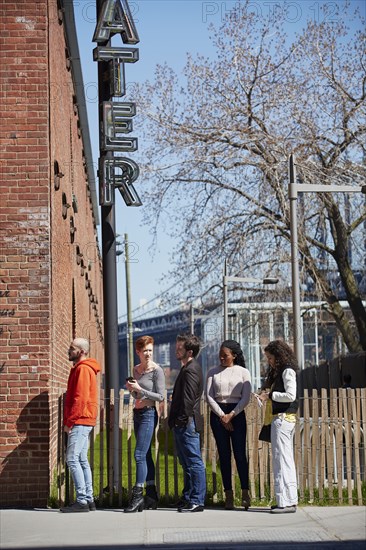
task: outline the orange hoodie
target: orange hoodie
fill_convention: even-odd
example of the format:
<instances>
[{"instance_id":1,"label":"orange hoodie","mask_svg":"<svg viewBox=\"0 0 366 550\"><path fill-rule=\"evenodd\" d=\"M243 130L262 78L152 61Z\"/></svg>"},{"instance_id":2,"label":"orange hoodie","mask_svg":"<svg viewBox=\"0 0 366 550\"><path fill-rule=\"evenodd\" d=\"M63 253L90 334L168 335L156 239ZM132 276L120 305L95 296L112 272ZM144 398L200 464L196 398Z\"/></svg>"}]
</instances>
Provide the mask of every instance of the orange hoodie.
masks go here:
<instances>
[{"instance_id":1,"label":"orange hoodie","mask_svg":"<svg viewBox=\"0 0 366 550\"><path fill-rule=\"evenodd\" d=\"M96 359L88 358L80 361L73 366L70 372L64 408L64 425L70 428L76 424L91 426L95 426L98 413L98 402L97 375L101 369Z\"/></svg>"}]
</instances>

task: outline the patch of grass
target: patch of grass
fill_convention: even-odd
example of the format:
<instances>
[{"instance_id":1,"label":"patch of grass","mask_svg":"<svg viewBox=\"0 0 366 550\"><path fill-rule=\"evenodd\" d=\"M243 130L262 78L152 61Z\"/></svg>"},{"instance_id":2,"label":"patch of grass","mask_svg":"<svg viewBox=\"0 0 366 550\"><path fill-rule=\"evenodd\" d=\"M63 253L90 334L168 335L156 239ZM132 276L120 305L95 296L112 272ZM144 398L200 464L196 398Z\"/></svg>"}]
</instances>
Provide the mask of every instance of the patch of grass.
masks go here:
<instances>
[{"instance_id":1,"label":"patch of grass","mask_svg":"<svg viewBox=\"0 0 366 550\"><path fill-rule=\"evenodd\" d=\"M160 495L160 503L164 506L176 501L180 496L183 485L183 473L178 461L174 459L174 451L173 436L171 431L165 432L161 429L158 436L160 452L159 453L156 477ZM127 430L123 430L122 435L121 477L122 507L128 503L129 489L134 483L136 470L134 457L135 439L133 432L128 442L127 435ZM224 497L220 469L217 463L216 473L212 471L212 465L208 462L206 466L207 491L206 496L206 505L222 507L224 503ZM102 488L108 488L107 457L107 447L104 433L103 473L100 472L100 434L96 437L94 446L93 482L95 495L100 494L100 475L102 475ZM311 500L309 490L305 491L303 497L299 499L299 505L332 506L339 506L338 490L336 486L333 490L333 499L329 498L329 489L324 487L322 499L319 495L319 489L315 488L313 492L314 496ZM252 498L252 507L268 506L275 503L271 498L269 485L265 483L263 496L259 498ZM111 506L119 507L119 497L115 490L110 499L109 491L105 490L99 498L99 505L105 507ZM241 506L241 491L239 478L235 475L235 506ZM54 506L57 501L57 477L53 484L50 499L50 505ZM366 482L362 483L362 504L366 506ZM348 490L344 488L342 505L348 505ZM357 504L359 499L355 488L352 493L353 504ZM259 482L255 480L255 494L260 495ZM153 458L155 463L155 448L153 444L152 449Z\"/></svg>"},{"instance_id":2,"label":"patch of grass","mask_svg":"<svg viewBox=\"0 0 366 550\"><path fill-rule=\"evenodd\" d=\"M50 489L50 494L48 498L48 507L51 508L55 509L59 508L58 489L58 479L57 472L55 469L53 476L53 480Z\"/></svg>"},{"instance_id":3,"label":"patch of grass","mask_svg":"<svg viewBox=\"0 0 366 550\"><path fill-rule=\"evenodd\" d=\"M174 453L173 436L170 430L167 435L167 441L165 441L165 434L159 436L159 444L160 450L157 462L155 459L155 447L153 443L152 448L152 453L154 461L156 465L156 476L160 494L160 501L162 505L167 505L177 500L181 493L183 486L183 472L177 459L174 459ZM135 439L133 432L129 442L127 439L127 430L122 431L122 450L121 463L122 505L126 505L128 500L128 490L129 484L133 485L135 480L136 469L134 457ZM95 438L94 449L94 456L93 479L94 492L97 496L100 486L100 434ZM207 464L206 470L207 482L207 501L213 504L213 478L211 465ZM104 434L103 450L103 470L102 474L103 478L102 487L108 489L107 457L106 441ZM221 487L221 474L218 467L216 479L219 493L217 503L218 505L223 504L223 497ZM105 490L100 504L104 503L107 507L110 501L109 491ZM112 502L118 503L118 494L112 495ZM168 448L167 458L165 458L164 448ZM176 463L177 478L175 475L175 463Z\"/></svg>"},{"instance_id":4,"label":"patch of grass","mask_svg":"<svg viewBox=\"0 0 366 550\"><path fill-rule=\"evenodd\" d=\"M333 487L333 495L331 499L329 489L328 487L323 488L323 494L320 498L319 492L319 488L314 488L313 494L313 498L311 500L309 490L304 491L304 496L299 503L301 505L330 506L344 506L349 504L348 492L348 488L342 488L342 496L343 502L339 502L338 491L338 487ZM361 487L362 505L366 505L366 483L364 481ZM358 504L358 497L357 490L355 487L352 491L352 501L353 505Z\"/></svg>"}]
</instances>

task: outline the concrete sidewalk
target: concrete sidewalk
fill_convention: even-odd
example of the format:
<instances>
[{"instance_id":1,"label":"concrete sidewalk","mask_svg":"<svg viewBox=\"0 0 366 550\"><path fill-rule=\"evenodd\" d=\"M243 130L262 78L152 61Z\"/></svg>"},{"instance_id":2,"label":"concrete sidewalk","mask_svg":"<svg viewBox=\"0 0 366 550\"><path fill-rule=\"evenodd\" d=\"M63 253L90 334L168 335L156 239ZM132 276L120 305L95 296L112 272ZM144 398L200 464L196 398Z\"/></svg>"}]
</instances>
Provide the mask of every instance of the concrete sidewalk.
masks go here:
<instances>
[{"instance_id":1,"label":"concrete sidewalk","mask_svg":"<svg viewBox=\"0 0 366 550\"><path fill-rule=\"evenodd\" d=\"M276 515L270 514L268 508L251 508L246 512L241 509L230 511L216 508L193 514L182 514L170 509L147 510L141 513L125 514L119 509L98 510L84 514L63 514L56 510L0 510L0 545L2 550L15 549L68 549L116 550L128 549L155 548L189 550L198 548L227 550L243 548L258 549L281 548L286 544L286 549L317 550L337 548L357 550L365 548L366 528L366 507L347 506L349 507L302 507L294 514Z\"/></svg>"}]
</instances>

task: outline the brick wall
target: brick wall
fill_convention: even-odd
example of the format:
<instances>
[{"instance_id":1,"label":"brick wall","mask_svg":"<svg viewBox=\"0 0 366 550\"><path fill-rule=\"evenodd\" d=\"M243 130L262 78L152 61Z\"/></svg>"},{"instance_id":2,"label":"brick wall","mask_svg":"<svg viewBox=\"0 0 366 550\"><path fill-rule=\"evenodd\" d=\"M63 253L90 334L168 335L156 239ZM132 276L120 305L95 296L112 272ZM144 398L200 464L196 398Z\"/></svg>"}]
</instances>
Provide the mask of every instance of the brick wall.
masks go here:
<instances>
[{"instance_id":1,"label":"brick wall","mask_svg":"<svg viewBox=\"0 0 366 550\"><path fill-rule=\"evenodd\" d=\"M0 5L0 44L1 56L0 83L2 122L0 129L1 165L1 201L0 220L1 242L0 309L1 338L0 361L1 406L0 461L0 506L46 506L51 486L57 472L57 436L60 429L59 404L66 387L70 366L67 360L68 343L75 335L91 339L91 355L103 362L100 319L102 308L101 264L97 246L97 235L85 165L85 159L73 79L65 43L64 23L59 19L56 0L31 2L23 0L16 3L3 0Z\"/></svg>"}]
</instances>

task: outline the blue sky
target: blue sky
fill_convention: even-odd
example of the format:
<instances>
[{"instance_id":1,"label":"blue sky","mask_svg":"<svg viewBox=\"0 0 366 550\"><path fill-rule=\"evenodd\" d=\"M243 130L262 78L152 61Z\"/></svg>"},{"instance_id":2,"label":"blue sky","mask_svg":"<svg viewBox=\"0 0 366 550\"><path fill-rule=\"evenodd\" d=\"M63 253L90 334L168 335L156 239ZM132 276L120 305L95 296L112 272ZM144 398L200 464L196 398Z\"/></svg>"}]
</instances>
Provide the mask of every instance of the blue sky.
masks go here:
<instances>
[{"instance_id":1,"label":"blue sky","mask_svg":"<svg viewBox=\"0 0 366 550\"><path fill-rule=\"evenodd\" d=\"M132 83L153 79L155 67L158 63L166 62L178 72L184 68L187 52L200 52L208 55L211 51L207 28L207 22L216 8L209 6L203 6L201 1L166 1L138 0L129 3L140 39L138 46L140 58L135 64L126 65L125 70L127 86ZM160 285L159 280L169 268L169 254L174 243L164 235L160 235L152 256L152 238L146 226L142 225L143 208L127 208L117 193L116 216L117 233L122 236L118 239L123 242L123 234L128 233L132 260L130 265L132 308L139 307L141 299L151 300L155 295L158 295L171 284ZM93 62L92 51L96 44L92 42L95 26L96 13L95 0L74 0L74 6L87 106L94 161L95 165L99 156L97 98L97 64ZM121 255L117 265L119 310L119 317L126 312L125 265ZM120 36L113 37L113 45L123 46ZM139 180L134 184L143 201L143 194L139 189ZM143 143L139 141L139 152L143 151Z\"/></svg>"},{"instance_id":2,"label":"blue sky","mask_svg":"<svg viewBox=\"0 0 366 550\"><path fill-rule=\"evenodd\" d=\"M138 46L140 58L135 64L126 64L125 71L127 85L153 79L155 66L165 62L178 73L184 68L187 53L199 53L209 56L213 54L208 29L209 24L219 25L226 12L233 8L237 1L220 2L193 0L136 0L128 1L140 39ZM169 255L174 243L164 235L158 235L158 242L153 255L151 250L152 238L146 226L142 225L143 208L127 208L118 194L116 206L116 227L122 241L124 233L128 234L133 258L130 265L131 279L132 308L138 307L142 299L151 300L154 296L162 293L171 283L159 284L159 280L169 268ZM97 63L93 62L92 52L96 44L92 42L96 21L96 0L74 0L74 6L87 106L94 161L95 166L99 156L97 98ZM270 15L274 9L279 10L289 33L296 32L305 25L307 20L322 17L323 6L327 5L334 18L341 17L344 0L330 1L302 0L290 1L252 0L249 7L259 16ZM126 313L125 266L121 256L117 264L118 287L118 311L120 316ZM352 0L352 4L358 4L365 15L365 3L358 0ZM114 46L123 46L121 38L117 35L113 40ZM143 193L139 189L139 179L135 184L143 202ZM139 140L139 155L143 151L144 143Z\"/></svg>"}]
</instances>

